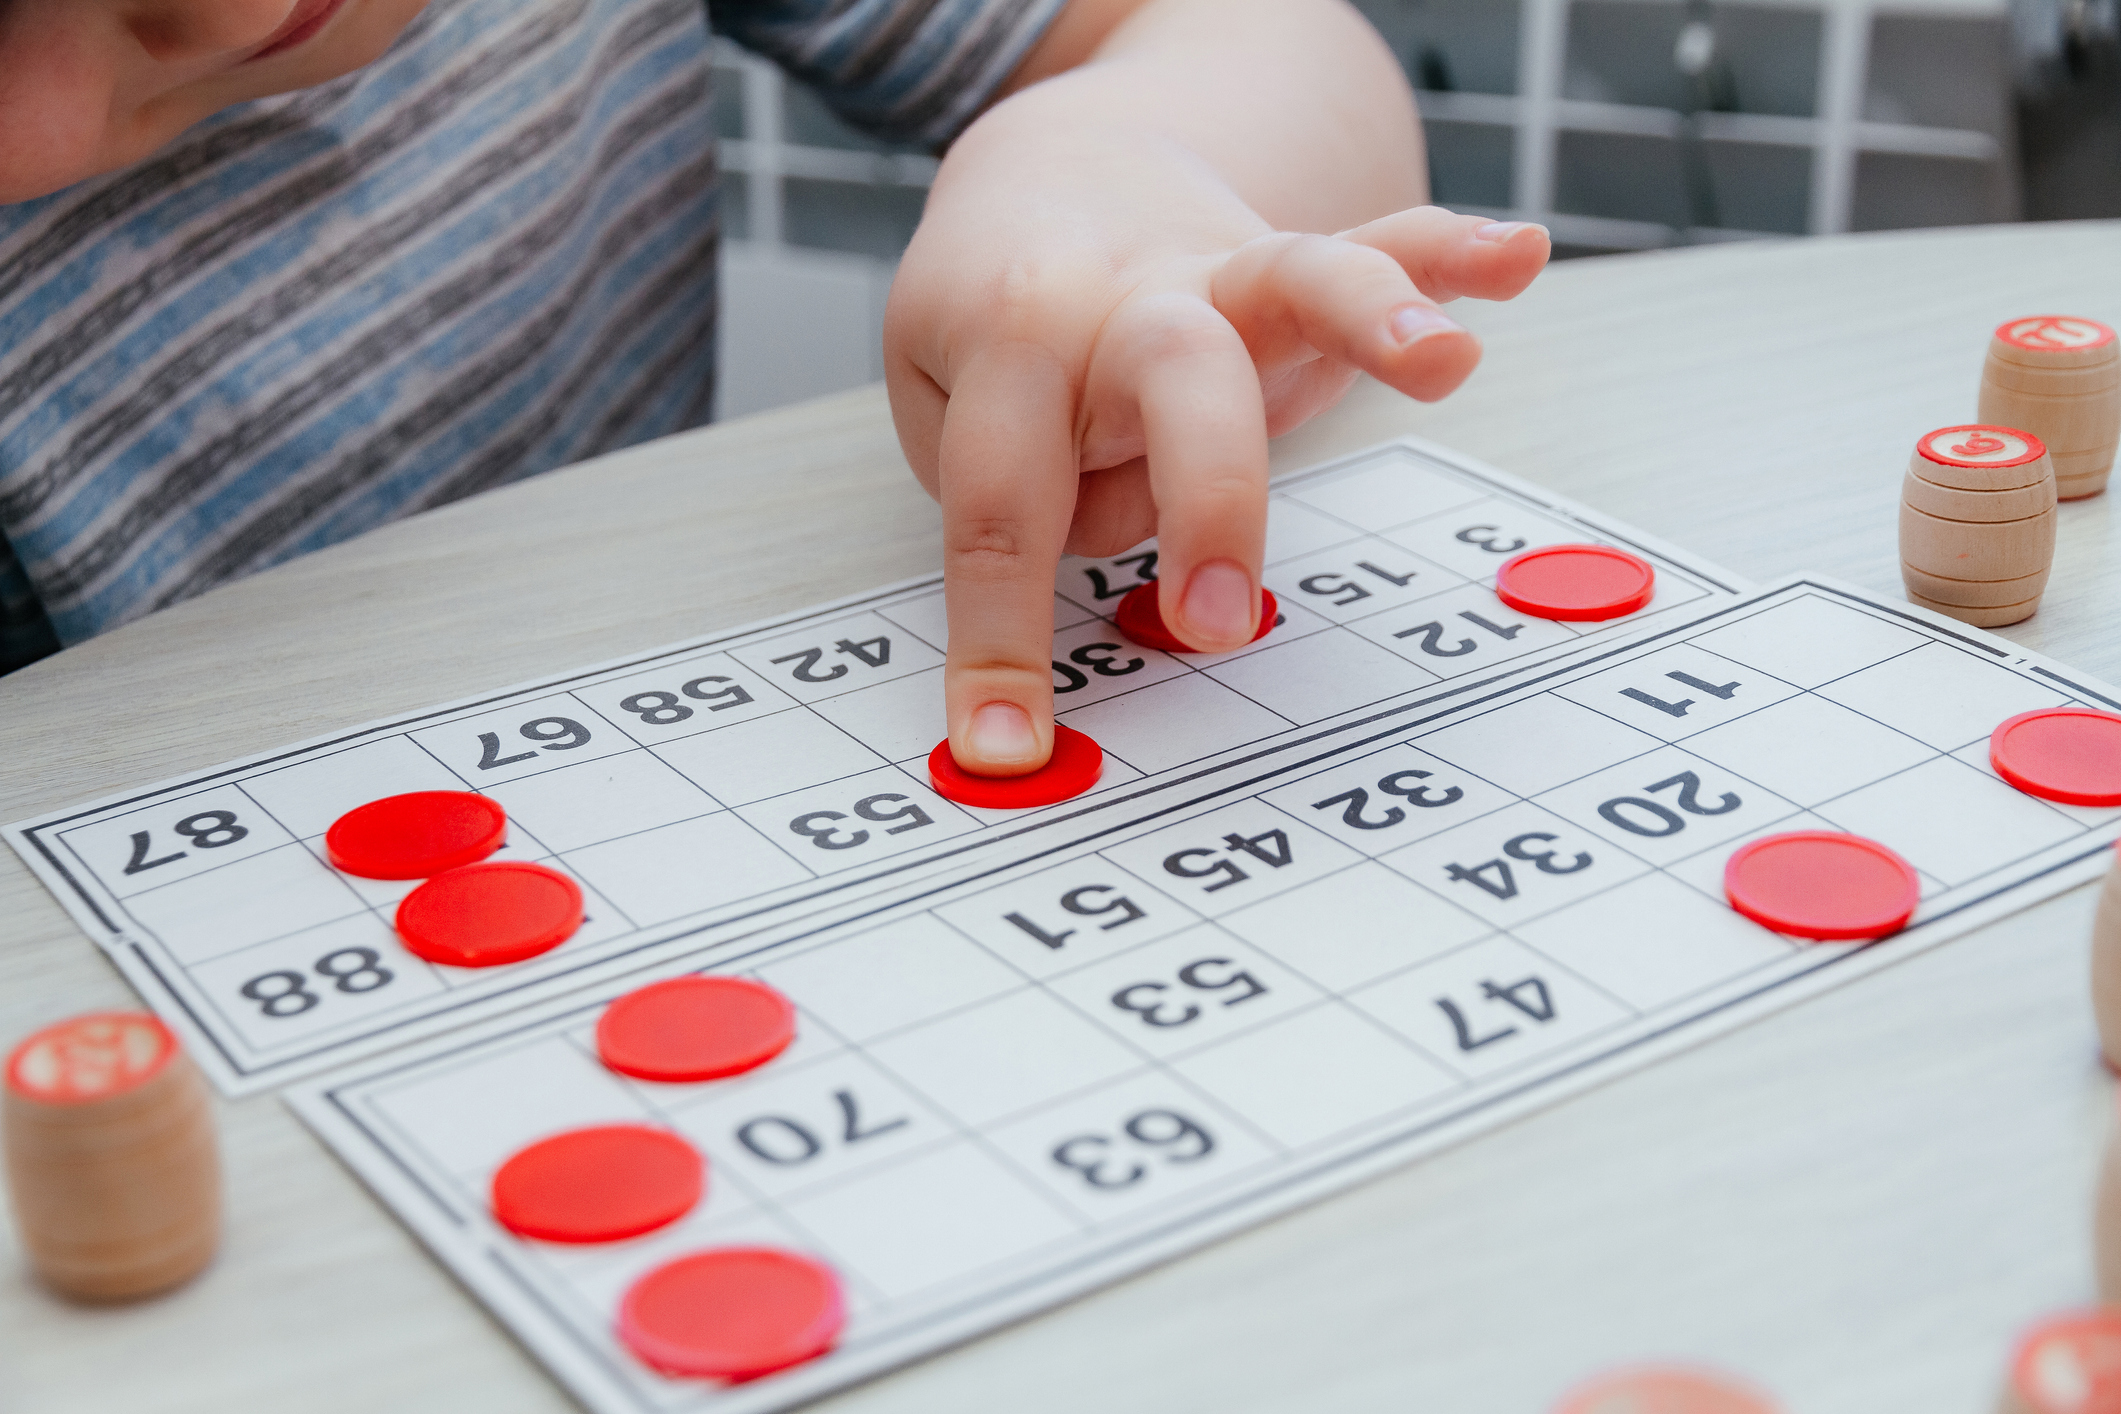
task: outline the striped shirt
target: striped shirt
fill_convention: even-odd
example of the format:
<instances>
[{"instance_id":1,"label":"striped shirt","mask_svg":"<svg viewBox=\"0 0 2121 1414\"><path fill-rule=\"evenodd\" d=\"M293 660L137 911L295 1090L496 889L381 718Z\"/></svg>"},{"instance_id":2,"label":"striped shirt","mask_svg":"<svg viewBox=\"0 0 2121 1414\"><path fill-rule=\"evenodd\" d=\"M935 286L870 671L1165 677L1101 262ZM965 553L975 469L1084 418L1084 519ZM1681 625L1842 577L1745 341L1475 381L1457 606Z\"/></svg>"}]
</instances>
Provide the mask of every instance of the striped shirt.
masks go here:
<instances>
[{"instance_id":1,"label":"striped shirt","mask_svg":"<svg viewBox=\"0 0 2121 1414\"><path fill-rule=\"evenodd\" d=\"M55 640L70 644L224 582L417 511L707 420L712 402L718 230L708 23L814 83L849 120L892 138L943 145L991 98L1065 0L708 0L521 0L433 0L384 56L354 75L224 111L137 165L0 213L0 672Z\"/></svg>"}]
</instances>

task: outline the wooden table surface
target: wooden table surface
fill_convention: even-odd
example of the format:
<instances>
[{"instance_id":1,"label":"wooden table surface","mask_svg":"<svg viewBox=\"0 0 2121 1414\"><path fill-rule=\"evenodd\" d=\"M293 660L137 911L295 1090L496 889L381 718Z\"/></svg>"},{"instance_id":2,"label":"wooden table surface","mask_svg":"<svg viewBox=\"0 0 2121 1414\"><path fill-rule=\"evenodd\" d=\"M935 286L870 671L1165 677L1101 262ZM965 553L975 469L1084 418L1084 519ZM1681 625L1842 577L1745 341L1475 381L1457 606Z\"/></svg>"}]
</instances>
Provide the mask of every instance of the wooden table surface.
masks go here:
<instances>
[{"instance_id":1,"label":"wooden table surface","mask_svg":"<svg viewBox=\"0 0 2121 1414\"><path fill-rule=\"evenodd\" d=\"M1800 1414L1986 1411L2012 1334L2029 1319L2091 1295L2090 1194L2114 1099L2095 1063L2084 973L2092 890L2082 889L1325 1203L825 1402L835 1414L1328 1409L1538 1414L1574 1378L1622 1360L1681 1355L1752 1374ZM715 629L933 569L938 515L903 469L880 390L866 389L633 450L446 508L241 582L0 680L0 820L9 820L346 725ZM1489 349L1471 384L1441 406L1416 406L1372 384L1277 448L1284 470L1411 430L1621 516L1758 580L1804 568L1898 593L1894 506L1909 446L1920 431L1970 419L1988 330L2007 316L2055 310L2121 322L2121 224L2087 224L1841 238L1629 256L1558 266L1512 306L1460 306ZM0 1224L0 1411L532 1413L574 1406L273 1098L221 1106L231 1228L218 1265L177 1295L126 1310L72 1309L40 1293ZM0 851L0 1041L72 1012L129 1002L126 986L9 851ZM2121 679L2121 577L2111 496L2062 507L2056 572L2039 616L2004 634L2108 679Z\"/></svg>"}]
</instances>

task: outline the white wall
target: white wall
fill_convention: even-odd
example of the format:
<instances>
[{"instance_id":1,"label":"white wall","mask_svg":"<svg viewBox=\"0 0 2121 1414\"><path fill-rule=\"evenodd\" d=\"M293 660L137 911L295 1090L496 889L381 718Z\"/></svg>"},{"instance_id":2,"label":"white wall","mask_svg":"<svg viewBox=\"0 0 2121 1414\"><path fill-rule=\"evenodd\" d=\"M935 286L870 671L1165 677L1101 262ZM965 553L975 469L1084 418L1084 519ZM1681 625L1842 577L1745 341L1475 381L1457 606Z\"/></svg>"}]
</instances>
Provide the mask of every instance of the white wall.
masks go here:
<instances>
[{"instance_id":1,"label":"white wall","mask_svg":"<svg viewBox=\"0 0 2121 1414\"><path fill-rule=\"evenodd\" d=\"M841 390L882 378L880 329L893 267L866 257L790 247L770 247L725 240L722 253L717 416L726 419Z\"/></svg>"}]
</instances>

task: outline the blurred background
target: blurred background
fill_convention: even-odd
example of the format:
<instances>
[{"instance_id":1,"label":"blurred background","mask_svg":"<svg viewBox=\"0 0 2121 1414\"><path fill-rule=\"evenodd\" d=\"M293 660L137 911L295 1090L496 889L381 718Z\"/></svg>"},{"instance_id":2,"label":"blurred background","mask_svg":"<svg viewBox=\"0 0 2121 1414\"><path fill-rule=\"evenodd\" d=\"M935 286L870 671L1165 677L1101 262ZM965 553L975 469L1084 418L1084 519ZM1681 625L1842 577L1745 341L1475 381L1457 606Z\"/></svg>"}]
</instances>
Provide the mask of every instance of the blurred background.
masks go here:
<instances>
[{"instance_id":1,"label":"blurred background","mask_svg":"<svg viewBox=\"0 0 2121 1414\"><path fill-rule=\"evenodd\" d=\"M1562 258L1726 241L2008 221L2121 215L2121 0L1355 0L1390 43L1417 90L1426 128L1433 199L1456 210L1547 223ZM892 270L915 225L936 164L927 153L880 144L841 125L814 95L729 44L719 58L718 118L726 177L720 417L757 411L880 378L880 321Z\"/></svg>"}]
</instances>

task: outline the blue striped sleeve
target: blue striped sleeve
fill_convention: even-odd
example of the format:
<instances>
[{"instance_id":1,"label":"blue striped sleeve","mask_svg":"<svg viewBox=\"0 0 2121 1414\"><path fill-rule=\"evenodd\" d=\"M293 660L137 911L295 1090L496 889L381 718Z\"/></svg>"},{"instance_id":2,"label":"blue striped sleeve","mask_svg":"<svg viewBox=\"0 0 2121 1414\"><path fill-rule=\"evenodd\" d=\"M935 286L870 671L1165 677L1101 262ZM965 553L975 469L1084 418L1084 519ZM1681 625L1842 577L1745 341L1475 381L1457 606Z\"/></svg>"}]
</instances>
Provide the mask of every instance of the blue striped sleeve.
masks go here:
<instances>
[{"instance_id":1,"label":"blue striped sleeve","mask_svg":"<svg viewBox=\"0 0 2121 1414\"><path fill-rule=\"evenodd\" d=\"M1068 0L708 0L714 29L775 61L820 91L845 119L882 137L939 147L948 143L983 110Z\"/></svg>"}]
</instances>

